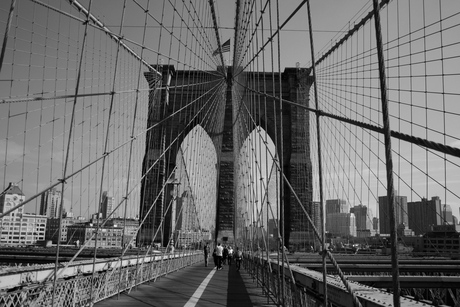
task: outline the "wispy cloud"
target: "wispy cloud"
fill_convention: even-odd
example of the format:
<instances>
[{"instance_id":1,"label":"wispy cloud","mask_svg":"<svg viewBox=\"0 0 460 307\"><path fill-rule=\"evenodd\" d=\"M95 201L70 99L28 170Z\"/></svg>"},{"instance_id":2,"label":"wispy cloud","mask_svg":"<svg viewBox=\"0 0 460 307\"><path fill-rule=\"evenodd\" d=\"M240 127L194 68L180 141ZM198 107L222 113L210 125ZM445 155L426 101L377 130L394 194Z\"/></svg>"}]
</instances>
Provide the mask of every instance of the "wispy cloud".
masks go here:
<instances>
[{"instance_id":1,"label":"wispy cloud","mask_svg":"<svg viewBox=\"0 0 460 307\"><path fill-rule=\"evenodd\" d=\"M23 154L23 146L14 142L15 141L8 141L4 139L0 140L0 161L2 165L5 160L5 156L7 156L7 161L6 163L8 164L13 161L19 159Z\"/></svg>"},{"instance_id":2,"label":"wispy cloud","mask_svg":"<svg viewBox=\"0 0 460 307\"><path fill-rule=\"evenodd\" d=\"M452 147L460 148L460 140L457 140L453 142L448 145Z\"/></svg>"}]
</instances>

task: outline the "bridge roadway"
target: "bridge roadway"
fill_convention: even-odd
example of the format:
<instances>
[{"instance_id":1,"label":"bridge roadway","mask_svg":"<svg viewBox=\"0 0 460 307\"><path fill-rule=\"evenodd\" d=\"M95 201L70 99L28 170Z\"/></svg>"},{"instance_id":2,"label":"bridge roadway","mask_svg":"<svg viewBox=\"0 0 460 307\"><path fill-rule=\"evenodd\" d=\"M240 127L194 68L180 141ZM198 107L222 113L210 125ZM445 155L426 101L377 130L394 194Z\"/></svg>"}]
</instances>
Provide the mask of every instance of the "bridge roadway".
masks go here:
<instances>
[{"instance_id":1,"label":"bridge roadway","mask_svg":"<svg viewBox=\"0 0 460 307\"><path fill-rule=\"evenodd\" d=\"M234 264L230 266L224 265L224 269L218 271L212 266L204 267L204 261L169 274L159 278L156 281L137 286L129 291L102 301L95 304L96 307L113 307L122 306L151 307L155 306L162 307L173 307L182 306L186 307L201 306L232 306L236 307L255 306L277 306L262 293L262 288L258 287L257 283L245 270L241 265L241 270L237 271Z\"/></svg>"}]
</instances>

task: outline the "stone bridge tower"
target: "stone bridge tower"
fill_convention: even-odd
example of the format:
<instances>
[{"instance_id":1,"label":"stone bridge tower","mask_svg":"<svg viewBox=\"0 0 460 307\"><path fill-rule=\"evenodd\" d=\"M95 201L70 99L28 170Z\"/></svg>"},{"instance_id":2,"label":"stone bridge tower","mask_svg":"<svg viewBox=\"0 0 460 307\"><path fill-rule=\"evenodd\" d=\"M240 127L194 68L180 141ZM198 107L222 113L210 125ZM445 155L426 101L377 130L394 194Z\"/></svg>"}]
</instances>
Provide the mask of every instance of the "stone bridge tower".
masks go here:
<instances>
[{"instance_id":1,"label":"stone bridge tower","mask_svg":"<svg viewBox=\"0 0 460 307\"><path fill-rule=\"evenodd\" d=\"M252 129L245 131L235 130L234 119L235 106L242 102L236 102L232 96L232 90L236 83L233 79L231 67L226 73L221 69L216 72L205 73L197 71L176 71L173 66L156 66L161 75L148 71L145 76L151 88L147 127L154 127L148 131L146 138L146 149L143 165L143 173L149 172L142 182L140 212L140 220L146 219L138 237L139 244L148 244L156 231L162 231L159 226L163 217L165 218L164 231L159 237L165 245L170 229L170 213L165 206L170 200L172 187L167 185L163 194L161 188L175 166L178 146L172 146L168 151L164 150L172 143L180 145L184 137L199 123L209 123L203 127L211 139L218 156L217 175L217 211L215 237L219 241L227 239L233 241L236 233L235 210L235 190L234 185L235 153L240 150L242 142L233 140L244 140L248 135L239 135L234 139L235 134L248 134ZM308 107L308 93L312 80L307 69L287 68L283 73L246 73L246 80L256 80L260 86L259 92L265 91L261 96L267 97L267 108L248 108L255 113L250 116L257 120L257 124L265 129L273 140L283 140L283 165L285 175L308 210L312 202L312 179L309 138L309 113L306 109L287 104L283 104L283 128L280 127L280 120L274 118L280 114L280 101L269 98L279 96L280 81L282 88L282 99ZM287 242L291 232L301 231L307 220L287 185L285 185L284 206L285 218L281 224L285 230ZM205 102L215 98L220 101L209 110ZM224 86L219 86L223 79L227 82ZM186 107L192 100L194 107ZM203 121L203 116L210 117ZM162 152L168 153L162 156ZM198 108L200 112L196 115Z\"/></svg>"}]
</instances>

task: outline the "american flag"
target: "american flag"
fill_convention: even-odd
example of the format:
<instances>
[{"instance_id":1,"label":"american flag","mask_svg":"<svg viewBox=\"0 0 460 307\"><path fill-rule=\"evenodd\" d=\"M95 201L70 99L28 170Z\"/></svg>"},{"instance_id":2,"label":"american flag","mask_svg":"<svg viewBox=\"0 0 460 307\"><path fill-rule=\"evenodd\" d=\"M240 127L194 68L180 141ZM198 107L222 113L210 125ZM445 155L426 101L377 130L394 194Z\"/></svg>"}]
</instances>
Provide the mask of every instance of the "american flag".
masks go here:
<instances>
[{"instance_id":1,"label":"american flag","mask_svg":"<svg viewBox=\"0 0 460 307\"><path fill-rule=\"evenodd\" d=\"M223 45L222 43L221 49L221 53L230 52L230 39L228 39ZM219 54L219 48L217 49L213 52L213 56L215 56Z\"/></svg>"}]
</instances>

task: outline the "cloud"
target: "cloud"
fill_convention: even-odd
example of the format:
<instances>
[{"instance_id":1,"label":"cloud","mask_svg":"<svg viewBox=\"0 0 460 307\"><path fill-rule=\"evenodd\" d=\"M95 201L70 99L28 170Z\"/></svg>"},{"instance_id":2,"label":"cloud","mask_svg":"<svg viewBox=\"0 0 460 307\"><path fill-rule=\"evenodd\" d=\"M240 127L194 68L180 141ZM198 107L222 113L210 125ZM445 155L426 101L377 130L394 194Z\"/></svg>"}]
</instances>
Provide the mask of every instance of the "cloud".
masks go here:
<instances>
[{"instance_id":1,"label":"cloud","mask_svg":"<svg viewBox=\"0 0 460 307\"><path fill-rule=\"evenodd\" d=\"M453 142L448 145L452 147L460 148L460 140L457 140Z\"/></svg>"},{"instance_id":2,"label":"cloud","mask_svg":"<svg viewBox=\"0 0 460 307\"><path fill-rule=\"evenodd\" d=\"M4 139L3 139L1 140L0 141L0 161L4 161L5 157L6 154L7 156L7 164L8 164L13 161L20 158L23 154L23 146L16 143L10 140L8 142Z\"/></svg>"}]
</instances>

